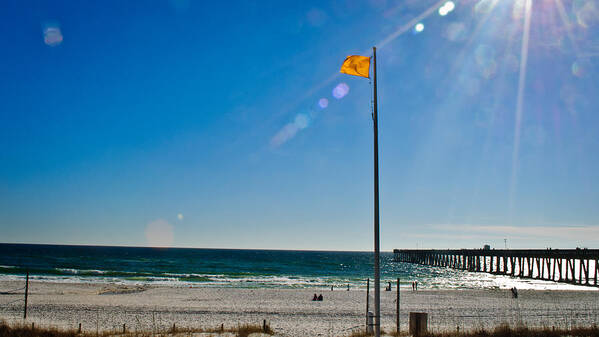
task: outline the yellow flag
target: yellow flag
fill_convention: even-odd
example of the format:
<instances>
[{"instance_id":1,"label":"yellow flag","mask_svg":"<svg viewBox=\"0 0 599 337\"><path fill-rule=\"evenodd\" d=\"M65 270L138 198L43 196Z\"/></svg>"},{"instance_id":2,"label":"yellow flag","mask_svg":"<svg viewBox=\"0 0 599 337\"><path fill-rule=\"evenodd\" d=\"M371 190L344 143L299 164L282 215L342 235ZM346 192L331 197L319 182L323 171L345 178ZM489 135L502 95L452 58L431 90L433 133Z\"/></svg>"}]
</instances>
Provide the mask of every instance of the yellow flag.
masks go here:
<instances>
[{"instance_id":1,"label":"yellow flag","mask_svg":"<svg viewBox=\"0 0 599 337\"><path fill-rule=\"evenodd\" d=\"M369 78L370 57L356 55L347 56L340 70L341 73Z\"/></svg>"}]
</instances>

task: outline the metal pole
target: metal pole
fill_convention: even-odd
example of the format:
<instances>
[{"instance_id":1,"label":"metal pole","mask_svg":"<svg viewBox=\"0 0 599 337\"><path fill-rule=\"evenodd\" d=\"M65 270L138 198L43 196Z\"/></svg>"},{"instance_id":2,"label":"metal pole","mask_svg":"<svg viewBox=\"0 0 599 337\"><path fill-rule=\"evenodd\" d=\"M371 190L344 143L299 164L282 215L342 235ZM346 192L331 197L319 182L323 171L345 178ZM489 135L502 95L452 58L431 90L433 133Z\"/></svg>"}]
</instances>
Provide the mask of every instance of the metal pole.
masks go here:
<instances>
[{"instance_id":1,"label":"metal pole","mask_svg":"<svg viewBox=\"0 0 599 337\"><path fill-rule=\"evenodd\" d=\"M24 319L28 318L27 317L27 313L28 297L28 287L29 277L29 273L27 270L26 277L25 295L24 300Z\"/></svg>"},{"instance_id":2,"label":"metal pole","mask_svg":"<svg viewBox=\"0 0 599 337\"><path fill-rule=\"evenodd\" d=\"M397 336L401 335L400 334L400 280L401 279L397 278L397 289L396 308L396 323L397 329L396 327Z\"/></svg>"},{"instance_id":3,"label":"metal pole","mask_svg":"<svg viewBox=\"0 0 599 337\"><path fill-rule=\"evenodd\" d=\"M377 99L377 78L376 47L373 47L374 83L373 89L374 89L373 98L374 96L373 109L374 152L374 272L375 292L374 296L375 306L375 337L380 337L380 271L379 232L379 185L378 152L378 122Z\"/></svg>"},{"instance_id":4,"label":"metal pole","mask_svg":"<svg viewBox=\"0 0 599 337\"><path fill-rule=\"evenodd\" d=\"M369 303L369 277L367 280L366 303L366 329L368 329L368 321Z\"/></svg>"}]
</instances>

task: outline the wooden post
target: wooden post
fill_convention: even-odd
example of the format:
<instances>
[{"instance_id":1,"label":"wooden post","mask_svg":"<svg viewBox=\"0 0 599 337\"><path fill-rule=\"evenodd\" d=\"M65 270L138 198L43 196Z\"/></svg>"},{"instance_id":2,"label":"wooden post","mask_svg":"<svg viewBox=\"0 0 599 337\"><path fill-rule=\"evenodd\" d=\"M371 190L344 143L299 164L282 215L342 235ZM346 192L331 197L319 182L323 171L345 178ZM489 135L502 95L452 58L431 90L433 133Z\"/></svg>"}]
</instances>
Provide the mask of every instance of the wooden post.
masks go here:
<instances>
[{"instance_id":1,"label":"wooden post","mask_svg":"<svg viewBox=\"0 0 599 337\"><path fill-rule=\"evenodd\" d=\"M397 278L397 289L396 308L396 328L397 336L399 336L400 330L400 280L401 279Z\"/></svg>"},{"instance_id":2,"label":"wooden post","mask_svg":"<svg viewBox=\"0 0 599 337\"><path fill-rule=\"evenodd\" d=\"M366 301L366 327L368 330L368 321L369 303L369 278L367 278L367 284Z\"/></svg>"},{"instance_id":3,"label":"wooden post","mask_svg":"<svg viewBox=\"0 0 599 337\"><path fill-rule=\"evenodd\" d=\"M575 283L576 283L575 266L575 264L574 259L570 260L569 258L568 261L568 265L570 268L570 269L572 276L572 282Z\"/></svg>"},{"instance_id":4,"label":"wooden post","mask_svg":"<svg viewBox=\"0 0 599 337\"><path fill-rule=\"evenodd\" d=\"M28 296L28 287L29 277L29 273L27 270L26 277L25 293L24 298L24 319L28 318L27 317Z\"/></svg>"},{"instance_id":5,"label":"wooden post","mask_svg":"<svg viewBox=\"0 0 599 337\"><path fill-rule=\"evenodd\" d=\"M155 311L152 311L152 336L156 335L155 334Z\"/></svg>"},{"instance_id":6,"label":"wooden post","mask_svg":"<svg viewBox=\"0 0 599 337\"><path fill-rule=\"evenodd\" d=\"M126 332L126 325L127 324L123 323L123 334L127 333Z\"/></svg>"},{"instance_id":7,"label":"wooden post","mask_svg":"<svg viewBox=\"0 0 599 337\"><path fill-rule=\"evenodd\" d=\"M263 332L266 333L267 332L266 325L266 320L263 320Z\"/></svg>"},{"instance_id":8,"label":"wooden post","mask_svg":"<svg viewBox=\"0 0 599 337\"><path fill-rule=\"evenodd\" d=\"M524 275L524 265L525 259L524 257L520 257L518 262L519 264L519 274L522 278Z\"/></svg>"},{"instance_id":9,"label":"wooden post","mask_svg":"<svg viewBox=\"0 0 599 337\"><path fill-rule=\"evenodd\" d=\"M544 273L545 267L545 262L546 258L544 256L540 261L540 269L539 278L541 279L545 279Z\"/></svg>"},{"instance_id":10,"label":"wooden post","mask_svg":"<svg viewBox=\"0 0 599 337\"><path fill-rule=\"evenodd\" d=\"M82 331L81 327L81 323L79 323L78 330L79 335Z\"/></svg>"},{"instance_id":11,"label":"wooden post","mask_svg":"<svg viewBox=\"0 0 599 337\"><path fill-rule=\"evenodd\" d=\"M513 277L515 274L515 257L509 257L510 263L511 261L511 265L510 272Z\"/></svg>"},{"instance_id":12,"label":"wooden post","mask_svg":"<svg viewBox=\"0 0 599 337\"><path fill-rule=\"evenodd\" d=\"M533 278L534 263L534 259L533 257L529 257L527 258L528 266L528 276L529 278Z\"/></svg>"},{"instance_id":13,"label":"wooden post","mask_svg":"<svg viewBox=\"0 0 599 337\"><path fill-rule=\"evenodd\" d=\"M599 268L599 259L595 259L595 285L597 285L597 276L599 276L599 270L596 268Z\"/></svg>"},{"instance_id":14,"label":"wooden post","mask_svg":"<svg viewBox=\"0 0 599 337\"><path fill-rule=\"evenodd\" d=\"M558 269L558 273L559 275L558 274L559 279L557 280L562 281L562 259L560 258L558 259L556 259Z\"/></svg>"},{"instance_id":15,"label":"wooden post","mask_svg":"<svg viewBox=\"0 0 599 337\"><path fill-rule=\"evenodd\" d=\"M586 259L585 263L586 263L585 280L586 280L585 283L586 284L588 285L589 283L589 278L590 264L590 260L588 259Z\"/></svg>"}]
</instances>

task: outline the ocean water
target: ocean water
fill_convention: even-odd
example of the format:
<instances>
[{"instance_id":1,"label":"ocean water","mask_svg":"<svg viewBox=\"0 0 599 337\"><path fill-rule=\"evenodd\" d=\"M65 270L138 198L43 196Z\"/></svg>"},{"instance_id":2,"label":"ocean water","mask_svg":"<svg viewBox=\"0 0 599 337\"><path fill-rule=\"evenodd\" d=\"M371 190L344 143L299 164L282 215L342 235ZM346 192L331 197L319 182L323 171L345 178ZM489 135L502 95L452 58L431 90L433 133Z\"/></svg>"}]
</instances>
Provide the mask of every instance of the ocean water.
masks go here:
<instances>
[{"instance_id":1,"label":"ocean water","mask_svg":"<svg viewBox=\"0 0 599 337\"><path fill-rule=\"evenodd\" d=\"M368 252L298 251L164 248L5 244L0 244L0 280L22 280L27 270L33 280L52 282L76 282L142 284L167 284L175 286L186 286L260 288L303 288L316 287L323 288L337 287L366 288L366 278L373 278L373 254ZM402 287L411 287L411 281L418 281L419 288L446 289L509 288L515 286L521 289L574 289L587 290L592 288L535 280L526 280L482 273L475 273L450 269L393 262L393 253L384 251L381 255L381 282L385 284L400 278Z\"/></svg>"}]
</instances>

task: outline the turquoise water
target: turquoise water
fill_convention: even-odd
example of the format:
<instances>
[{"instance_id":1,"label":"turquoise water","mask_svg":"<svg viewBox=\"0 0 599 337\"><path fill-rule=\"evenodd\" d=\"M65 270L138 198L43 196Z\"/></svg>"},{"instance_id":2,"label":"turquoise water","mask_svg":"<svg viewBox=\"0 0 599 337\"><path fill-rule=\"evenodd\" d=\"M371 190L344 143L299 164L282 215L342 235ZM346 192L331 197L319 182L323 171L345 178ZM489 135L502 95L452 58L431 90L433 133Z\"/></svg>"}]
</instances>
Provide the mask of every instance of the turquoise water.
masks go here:
<instances>
[{"instance_id":1,"label":"turquoise water","mask_svg":"<svg viewBox=\"0 0 599 337\"><path fill-rule=\"evenodd\" d=\"M29 271L31 279L54 282L108 282L140 284L169 284L178 286L263 287L303 288L310 287L338 287L365 288L367 278L373 278L373 254L368 252L294 251L261 250L198 249L84 246L0 244L0 280L22 279L25 272ZM410 287L412 281L418 281L421 288L505 288L517 285L521 288L536 288L569 287L551 282L513 279L509 277L393 262L393 253L381 253L381 280L386 283L401 278L403 287Z\"/></svg>"}]
</instances>

